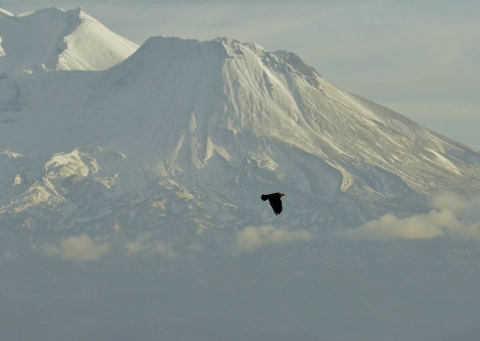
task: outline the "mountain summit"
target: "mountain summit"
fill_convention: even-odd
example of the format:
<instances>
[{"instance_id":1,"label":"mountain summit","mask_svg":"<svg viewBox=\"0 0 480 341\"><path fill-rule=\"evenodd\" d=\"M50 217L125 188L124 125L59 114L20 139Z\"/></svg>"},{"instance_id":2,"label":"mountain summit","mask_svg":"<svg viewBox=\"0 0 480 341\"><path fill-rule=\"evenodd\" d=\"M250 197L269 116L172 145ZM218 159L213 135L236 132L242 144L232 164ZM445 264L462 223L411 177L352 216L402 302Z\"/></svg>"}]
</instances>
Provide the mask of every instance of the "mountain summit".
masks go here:
<instances>
[{"instance_id":1,"label":"mountain summit","mask_svg":"<svg viewBox=\"0 0 480 341\"><path fill-rule=\"evenodd\" d=\"M66 11L61 8L49 8L41 10L16 15L0 9L0 72L21 74L55 70L104 70L120 62L132 54L139 46L112 32L98 21L86 13L81 8Z\"/></svg>"}]
</instances>

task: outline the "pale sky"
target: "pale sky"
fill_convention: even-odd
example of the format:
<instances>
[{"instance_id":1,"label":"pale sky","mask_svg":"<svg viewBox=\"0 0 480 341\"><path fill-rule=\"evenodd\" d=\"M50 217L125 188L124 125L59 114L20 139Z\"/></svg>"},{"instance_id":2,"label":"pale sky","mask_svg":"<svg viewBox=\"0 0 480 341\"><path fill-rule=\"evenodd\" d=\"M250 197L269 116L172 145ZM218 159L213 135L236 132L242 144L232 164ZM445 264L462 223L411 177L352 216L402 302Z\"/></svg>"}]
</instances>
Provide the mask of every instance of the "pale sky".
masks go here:
<instances>
[{"instance_id":1,"label":"pale sky","mask_svg":"<svg viewBox=\"0 0 480 341\"><path fill-rule=\"evenodd\" d=\"M465 144L480 148L480 1L405 0L397 1L269 0L186 1L160 0L110 1L78 0L53 1L49 0L0 0L0 7L16 14L26 11L55 6L60 6L66 9L81 7L115 32L139 44L154 35L175 36L184 38L210 39L219 36L228 36L244 42L256 42L271 51L288 50L296 53L306 62L314 67L320 74L345 90L357 94L396 111L436 131Z\"/></svg>"}]
</instances>

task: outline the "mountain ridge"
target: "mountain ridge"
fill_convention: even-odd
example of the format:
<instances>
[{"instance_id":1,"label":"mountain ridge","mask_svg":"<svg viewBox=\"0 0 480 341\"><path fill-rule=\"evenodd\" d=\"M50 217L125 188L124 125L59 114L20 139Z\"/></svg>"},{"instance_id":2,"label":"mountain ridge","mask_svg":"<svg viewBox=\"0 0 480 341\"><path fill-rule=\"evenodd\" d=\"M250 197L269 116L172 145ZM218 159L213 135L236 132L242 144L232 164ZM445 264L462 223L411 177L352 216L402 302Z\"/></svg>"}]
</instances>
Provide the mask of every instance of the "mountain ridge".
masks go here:
<instances>
[{"instance_id":1,"label":"mountain ridge","mask_svg":"<svg viewBox=\"0 0 480 341\"><path fill-rule=\"evenodd\" d=\"M6 11L2 12L4 16L0 16L1 47L0 72L21 75L56 70L101 70L109 68L126 58L137 49L137 45L112 32L98 21L86 13L80 8L66 11L61 8L54 7L15 15Z\"/></svg>"}]
</instances>

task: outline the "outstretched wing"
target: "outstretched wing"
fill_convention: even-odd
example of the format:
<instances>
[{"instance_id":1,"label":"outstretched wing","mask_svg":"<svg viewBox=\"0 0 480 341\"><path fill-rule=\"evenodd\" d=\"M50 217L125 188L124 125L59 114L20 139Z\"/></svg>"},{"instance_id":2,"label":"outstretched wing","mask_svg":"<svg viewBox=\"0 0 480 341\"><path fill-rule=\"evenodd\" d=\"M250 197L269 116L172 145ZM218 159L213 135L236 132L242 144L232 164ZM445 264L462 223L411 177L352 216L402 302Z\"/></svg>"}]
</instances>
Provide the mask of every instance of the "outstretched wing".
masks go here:
<instances>
[{"instance_id":1,"label":"outstretched wing","mask_svg":"<svg viewBox=\"0 0 480 341\"><path fill-rule=\"evenodd\" d=\"M282 203L280 197L276 198L271 198L270 197L269 202L272 208L276 215L280 214L282 211Z\"/></svg>"}]
</instances>

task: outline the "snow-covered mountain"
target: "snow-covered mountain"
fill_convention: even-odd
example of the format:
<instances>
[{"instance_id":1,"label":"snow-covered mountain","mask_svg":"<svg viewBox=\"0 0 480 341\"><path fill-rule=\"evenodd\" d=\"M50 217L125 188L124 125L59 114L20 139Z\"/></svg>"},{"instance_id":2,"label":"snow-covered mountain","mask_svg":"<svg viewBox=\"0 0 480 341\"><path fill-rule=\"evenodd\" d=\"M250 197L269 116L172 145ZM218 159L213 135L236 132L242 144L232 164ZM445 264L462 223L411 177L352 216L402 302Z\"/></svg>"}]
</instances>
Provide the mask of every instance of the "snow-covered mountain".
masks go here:
<instances>
[{"instance_id":1,"label":"snow-covered mountain","mask_svg":"<svg viewBox=\"0 0 480 341\"><path fill-rule=\"evenodd\" d=\"M0 181L0 221L6 226L36 235L46 230L102 231L99 237L109 239L114 227L137 233L152 230L173 239L182 227L188 243L204 236L232 235L236 228L275 223L326 232L339 228L352 227L390 212L409 214L427 210L428 196L441 190L472 196L480 190L480 152L441 136L392 111L340 89L325 79L293 53L284 51L270 52L255 44L245 44L227 37L204 41L156 37L150 39L128 59L102 72L51 72L17 76L20 65L3 64L6 69L0 80L0 163L2 171ZM69 41L70 62L48 69L73 69L82 60L95 60L106 51L128 51L117 46L136 48L122 38L104 40L102 50L82 48L99 44L99 38L114 34L80 10L48 9L18 16L2 11L2 23L14 27L2 31L6 42L13 36L17 47L28 45L35 52L24 54L38 61L44 60L46 49L60 38ZM284 199L285 212L279 217L273 217L269 207L258 199L260 194L279 190L288 194ZM28 32L43 34L37 45L30 44L33 38L18 33L17 29L47 26ZM5 42L3 46L7 58L13 47ZM87 70L99 64L87 63ZM83 52L83 58L72 51Z\"/></svg>"},{"instance_id":2,"label":"snow-covered mountain","mask_svg":"<svg viewBox=\"0 0 480 341\"><path fill-rule=\"evenodd\" d=\"M0 332L4 340L159 340L364 340L444 340L449 335L462 337L478 326L478 284L480 271L478 240L480 234L475 208L479 201L454 198L453 205L464 214L460 222L451 210L431 210L430 195L444 191L472 197L480 191L480 152L440 135L384 107L339 89L290 51L270 52L259 46L225 38L203 41L153 36L139 48L114 34L81 10L48 9L16 16L0 9L0 273L0 316ZM423 221L428 231L446 225L470 238L377 242L339 238L338 230L356 227L391 212L399 218L422 212L393 229L409 228L419 240ZM277 217L259 195L278 191L285 192L283 213Z\"/></svg>"},{"instance_id":3,"label":"snow-covered mountain","mask_svg":"<svg viewBox=\"0 0 480 341\"><path fill-rule=\"evenodd\" d=\"M270 52L255 44L245 44L227 37L204 41L156 37L150 39L127 60L103 72L52 72L20 78L4 76L0 81L3 99L0 105L0 166L2 171L1 183L0 221L11 229L25 230L27 234L37 235L46 230L92 231L100 238L109 239L114 228L135 233L150 231L173 238L183 235L189 243L206 235L214 239L221 235L231 236L235 229L251 225L280 224L327 232L337 228L353 227L386 213L409 214L427 209L428 196L441 190L472 196L480 191L480 153L427 129L397 113L340 89L322 77L295 54L283 51ZM259 199L260 193L280 191L288 194L284 199L284 213L278 218Z\"/></svg>"},{"instance_id":4,"label":"snow-covered mountain","mask_svg":"<svg viewBox=\"0 0 480 341\"><path fill-rule=\"evenodd\" d=\"M67 11L60 8L50 8L16 15L7 11L0 9L0 72L11 74L34 73L52 70L104 70L122 61L129 56L138 48L136 44L112 32L98 21L86 13L80 8Z\"/></svg>"}]
</instances>

